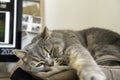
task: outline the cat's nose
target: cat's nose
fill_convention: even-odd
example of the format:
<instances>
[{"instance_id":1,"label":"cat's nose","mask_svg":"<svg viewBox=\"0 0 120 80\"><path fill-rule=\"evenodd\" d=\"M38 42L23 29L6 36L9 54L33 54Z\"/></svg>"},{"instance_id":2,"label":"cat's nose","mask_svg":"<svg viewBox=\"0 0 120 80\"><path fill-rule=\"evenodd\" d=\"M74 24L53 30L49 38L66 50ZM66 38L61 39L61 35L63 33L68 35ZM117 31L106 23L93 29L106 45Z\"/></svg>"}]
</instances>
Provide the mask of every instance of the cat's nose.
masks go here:
<instances>
[{"instance_id":1,"label":"cat's nose","mask_svg":"<svg viewBox=\"0 0 120 80\"><path fill-rule=\"evenodd\" d=\"M53 60L49 60L48 62L48 66L54 66L54 61Z\"/></svg>"}]
</instances>

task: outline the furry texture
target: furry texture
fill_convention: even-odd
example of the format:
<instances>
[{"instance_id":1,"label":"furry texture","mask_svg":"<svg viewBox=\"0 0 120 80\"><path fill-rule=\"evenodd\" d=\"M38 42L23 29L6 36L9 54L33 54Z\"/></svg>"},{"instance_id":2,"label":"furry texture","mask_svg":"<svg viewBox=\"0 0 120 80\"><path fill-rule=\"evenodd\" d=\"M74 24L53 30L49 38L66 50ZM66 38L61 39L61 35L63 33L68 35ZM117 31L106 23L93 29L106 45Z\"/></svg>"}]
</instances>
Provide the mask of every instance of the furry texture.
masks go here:
<instances>
[{"instance_id":1,"label":"furry texture","mask_svg":"<svg viewBox=\"0 0 120 80\"><path fill-rule=\"evenodd\" d=\"M94 61L98 58L104 55L114 55L114 56L119 58L120 56L120 49L119 51L120 45L120 35L114 32L108 30L97 28L92 28L80 31L62 30L60 30L48 31L46 27L43 32L35 37L30 44L27 45L24 50L21 50L16 53L17 52L13 52L25 63L22 66L24 70L29 72L33 74L38 74L37 76L39 77L39 72L43 72L46 71L48 72L52 70L51 66L60 65L65 65L69 66L77 71L77 74L80 79L81 80L106 80L106 78L104 74L98 66L96 62ZM119 61L118 63L116 62L107 61L108 64L104 63L97 63L100 65L119 65ZM62 70L66 70L66 68L64 69L60 69Z\"/></svg>"}]
</instances>

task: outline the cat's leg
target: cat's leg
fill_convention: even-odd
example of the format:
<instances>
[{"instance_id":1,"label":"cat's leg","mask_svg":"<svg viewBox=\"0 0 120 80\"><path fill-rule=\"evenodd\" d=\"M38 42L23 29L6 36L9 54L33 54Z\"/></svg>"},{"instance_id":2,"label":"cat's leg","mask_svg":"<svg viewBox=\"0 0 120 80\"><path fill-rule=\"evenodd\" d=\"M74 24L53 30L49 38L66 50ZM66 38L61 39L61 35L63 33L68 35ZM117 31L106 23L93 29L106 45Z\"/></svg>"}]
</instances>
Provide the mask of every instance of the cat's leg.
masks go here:
<instances>
[{"instance_id":1,"label":"cat's leg","mask_svg":"<svg viewBox=\"0 0 120 80\"><path fill-rule=\"evenodd\" d=\"M119 65L120 51L119 49L120 47L113 45L97 45L94 49L93 51L92 49L92 54L94 57L94 58L99 65L113 66Z\"/></svg>"},{"instance_id":2,"label":"cat's leg","mask_svg":"<svg viewBox=\"0 0 120 80\"><path fill-rule=\"evenodd\" d=\"M57 74L61 72L72 70L72 68L68 66L64 66L56 65L57 66L52 66L51 69L51 71L45 72L40 72L32 74L33 75L39 78L47 78L53 75Z\"/></svg>"},{"instance_id":3,"label":"cat's leg","mask_svg":"<svg viewBox=\"0 0 120 80\"><path fill-rule=\"evenodd\" d=\"M68 48L66 52L66 53L70 55L69 56L70 61L69 65L77 71L77 75L79 76L80 80L106 80L106 78L104 74L94 60L90 54L88 50L81 45L77 44L78 45L74 45Z\"/></svg>"}]
</instances>

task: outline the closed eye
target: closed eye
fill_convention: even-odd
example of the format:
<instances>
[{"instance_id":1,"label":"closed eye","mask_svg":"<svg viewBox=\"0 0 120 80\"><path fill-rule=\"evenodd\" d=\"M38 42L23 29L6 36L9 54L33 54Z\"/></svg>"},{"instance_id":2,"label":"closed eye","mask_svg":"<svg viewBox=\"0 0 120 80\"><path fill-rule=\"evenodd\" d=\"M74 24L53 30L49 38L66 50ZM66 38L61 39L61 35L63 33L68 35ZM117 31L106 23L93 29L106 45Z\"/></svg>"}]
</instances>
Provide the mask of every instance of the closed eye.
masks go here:
<instances>
[{"instance_id":1,"label":"closed eye","mask_svg":"<svg viewBox=\"0 0 120 80\"><path fill-rule=\"evenodd\" d=\"M44 64L37 64L36 67L39 67Z\"/></svg>"},{"instance_id":2,"label":"closed eye","mask_svg":"<svg viewBox=\"0 0 120 80\"><path fill-rule=\"evenodd\" d=\"M45 64L45 63L46 62L42 61L35 66L38 67L39 67Z\"/></svg>"},{"instance_id":3,"label":"closed eye","mask_svg":"<svg viewBox=\"0 0 120 80\"><path fill-rule=\"evenodd\" d=\"M46 47L45 46L43 50L50 55L53 56L54 48L52 47L51 49Z\"/></svg>"},{"instance_id":4,"label":"closed eye","mask_svg":"<svg viewBox=\"0 0 120 80\"><path fill-rule=\"evenodd\" d=\"M54 48L52 48L50 52L51 57L54 57Z\"/></svg>"},{"instance_id":5,"label":"closed eye","mask_svg":"<svg viewBox=\"0 0 120 80\"><path fill-rule=\"evenodd\" d=\"M49 51L45 46L44 48L47 53L49 53Z\"/></svg>"}]
</instances>

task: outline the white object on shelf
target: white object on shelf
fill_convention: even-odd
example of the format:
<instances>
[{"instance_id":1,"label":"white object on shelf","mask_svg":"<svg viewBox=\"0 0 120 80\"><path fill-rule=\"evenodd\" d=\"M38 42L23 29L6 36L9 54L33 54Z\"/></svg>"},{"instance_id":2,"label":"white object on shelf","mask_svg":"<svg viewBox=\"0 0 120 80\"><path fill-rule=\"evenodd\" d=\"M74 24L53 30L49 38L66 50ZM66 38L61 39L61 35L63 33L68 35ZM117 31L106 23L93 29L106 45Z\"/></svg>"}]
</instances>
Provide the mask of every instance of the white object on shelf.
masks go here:
<instances>
[{"instance_id":1,"label":"white object on shelf","mask_svg":"<svg viewBox=\"0 0 120 80\"><path fill-rule=\"evenodd\" d=\"M23 14L22 23L22 30L24 31L36 33L39 33L41 28L41 18L38 16L27 15Z\"/></svg>"}]
</instances>

